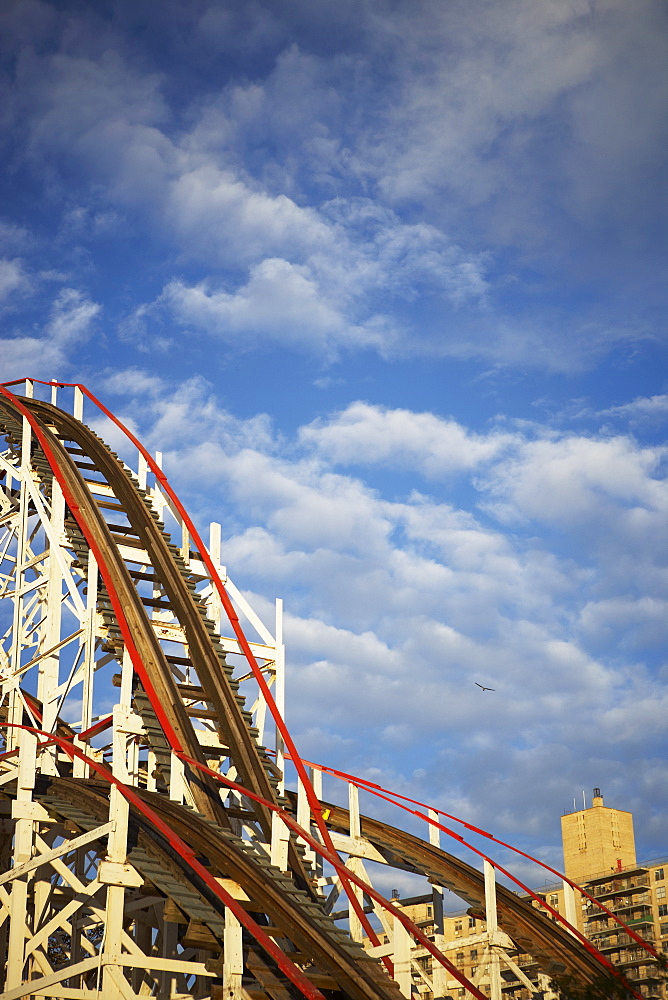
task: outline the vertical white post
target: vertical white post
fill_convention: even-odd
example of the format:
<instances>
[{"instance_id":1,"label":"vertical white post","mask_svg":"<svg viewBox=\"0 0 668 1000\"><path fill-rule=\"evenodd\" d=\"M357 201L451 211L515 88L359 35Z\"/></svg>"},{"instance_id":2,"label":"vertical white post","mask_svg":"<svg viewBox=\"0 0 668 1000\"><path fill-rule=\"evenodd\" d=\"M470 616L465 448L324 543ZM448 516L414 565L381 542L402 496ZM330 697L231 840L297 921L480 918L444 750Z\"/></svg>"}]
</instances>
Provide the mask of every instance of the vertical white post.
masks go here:
<instances>
[{"instance_id":1,"label":"vertical white post","mask_svg":"<svg viewBox=\"0 0 668 1000\"><path fill-rule=\"evenodd\" d=\"M37 736L19 729L19 760L16 799L12 807L15 824L14 849L14 867L31 859L33 843L33 821L31 817L32 797L35 779ZM7 991L21 986L24 981L25 947L28 915L27 908L29 876L14 879L12 883L10 902L10 924L5 985Z\"/></svg>"},{"instance_id":2,"label":"vertical white post","mask_svg":"<svg viewBox=\"0 0 668 1000\"><path fill-rule=\"evenodd\" d=\"M308 832L311 828L311 811L303 782L298 779L297 804L297 823ZM306 846L305 855L306 862L313 864L316 859L316 853L310 846ZM312 784L313 769L309 768L309 775Z\"/></svg>"},{"instance_id":3,"label":"vertical white post","mask_svg":"<svg viewBox=\"0 0 668 1000\"><path fill-rule=\"evenodd\" d=\"M169 795L171 800L182 804L185 797L185 765L178 756L172 751L171 755Z\"/></svg>"},{"instance_id":4,"label":"vertical white post","mask_svg":"<svg viewBox=\"0 0 668 1000\"><path fill-rule=\"evenodd\" d=\"M322 772L315 768L310 770L310 777L314 793L319 802L322 802L323 793L322 784ZM314 871L317 876L322 876L323 872L323 860L321 855L314 851L315 856L314 863Z\"/></svg>"},{"instance_id":5,"label":"vertical white post","mask_svg":"<svg viewBox=\"0 0 668 1000\"><path fill-rule=\"evenodd\" d=\"M485 894L486 920L487 926L488 944L490 955L489 973L490 977L490 1000L501 1000L501 987L500 958L497 941L498 937L498 924L496 900L495 868L486 858L484 864Z\"/></svg>"},{"instance_id":6,"label":"vertical white post","mask_svg":"<svg viewBox=\"0 0 668 1000\"><path fill-rule=\"evenodd\" d=\"M190 535L189 530L185 521L181 521L181 555L187 568L190 566Z\"/></svg>"},{"instance_id":7,"label":"vertical white post","mask_svg":"<svg viewBox=\"0 0 668 1000\"><path fill-rule=\"evenodd\" d=\"M65 505L63 494L58 481L52 477L51 518L53 545L49 542L48 575L44 629L41 638L43 649L52 649L58 645L61 635L62 575L54 546L59 544L63 534ZM60 662L60 655L57 651L43 658L39 665L37 695L43 705L42 727L47 733L55 730L58 702L49 696L58 687ZM53 746L41 754L40 768L44 773L56 774L57 749Z\"/></svg>"},{"instance_id":8,"label":"vertical white post","mask_svg":"<svg viewBox=\"0 0 668 1000\"><path fill-rule=\"evenodd\" d=\"M93 553L89 550L87 566L87 584L85 629L82 641L84 645L84 672L82 684L81 728L83 732L92 725L93 692L95 664L95 626L97 602L98 578L98 565ZM89 765L78 758L74 758L73 771L75 777L87 777L89 773ZM87 749L86 745L78 741L83 750Z\"/></svg>"},{"instance_id":9,"label":"vertical white post","mask_svg":"<svg viewBox=\"0 0 668 1000\"><path fill-rule=\"evenodd\" d=\"M216 522L211 522L209 534L209 550L211 558L218 572L221 564L221 525ZM212 590L209 605L209 615L211 619L215 624L218 631L220 633L221 622L222 604L216 587L212 585Z\"/></svg>"},{"instance_id":10,"label":"vertical white post","mask_svg":"<svg viewBox=\"0 0 668 1000\"><path fill-rule=\"evenodd\" d=\"M114 708L114 722L112 738L112 773L123 782L128 782L126 734L119 731L118 724L123 715L129 712L131 704L132 663L126 648L123 656L119 702ZM116 785L111 785L109 818L115 825L108 837L108 862L125 864L127 859L127 839L129 815L129 804ZM105 934L102 949L105 956L113 961L113 956L120 955L122 943L125 886L113 883L107 885ZM127 991L127 983L121 968L113 964L104 966L102 995L117 990L120 996Z\"/></svg>"},{"instance_id":11,"label":"vertical white post","mask_svg":"<svg viewBox=\"0 0 668 1000\"><path fill-rule=\"evenodd\" d=\"M15 593L12 628L12 645L10 653L10 663L11 673L18 678L25 638L23 624L24 599L23 590L26 558L28 550L28 517L29 497L27 481L31 474L30 459L32 435L29 421L24 416L22 429L20 495L15 575ZM16 726L23 723L23 704L16 681L10 691L8 721ZM6 738L6 747L8 751L16 748L19 743L19 729L8 728ZM28 383L26 383L26 395L28 395Z\"/></svg>"},{"instance_id":12,"label":"vertical white post","mask_svg":"<svg viewBox=\"0 0 668 1000\"><path fill-rule=\"evenodd\" d=\"M349 832L352 839L359 839L361 836L361 830L359 804L359 788L349 781L348 786L349 812Z\"/></svg>"},{"instance_id":13,"label":"vertical white post","mask_svg":"<svg viewBox=\"0 0 668 1000\"><path fill-rule=\"evenodd\" d=\"M276 617L275 640L276 644L275 655L275 702L281 718L285 719L285 648L283 644L283 603L281 599L276 599ZM285 766L283 738L276 726L276 761L281 774L278 790L279 795L283 795L285 790L285 783L284 770Z\"/></svg>"},{"instance_id":14,"label":"vertical white post","mask_svg":"<svg viewBox=\"0 0 668 1000\"><path fill-rule=\"evenodd\" d=\"M364 933L361 920L355 911L352 901L349 898L348 907L349 932L352 939L358 942L362 942L364 937ZM363 867L356 857L350 856L345 866L356 874L365 877ZM359 904L363 908L363 892L361 888L354 883L350 883L351 890Z\"/></svg>"},{"instance_id":15,"label":"vertical white post","mask_svg":"<svg viewBox=\"0 0 668 1000\"><path fill-rule=\"evenodd\" d=\"M148 465L147 461L143 454L139 451L138 456L138 485L141 490L146 491L147 487Z\"/></svg>"},{"instance_id":16,"label":"vertical white post","mask_svg":"<svg viewBox=\"0 0 668 1000\"><path fill-rule=\"evenodd\" d=\"M147 791L157 791L157 779L156 775L157 765L157 758L155 752L149 748L147 752Z\"/></svg>"},{"instance_id":17,"label":"vertical white post","mask_svg":"<svg viewBox=\"0 0 668 1000\"><path fill-rule=\"evenodd\" d=\"M247 995L242 988L243 964L242 929L238 920L230 910L226 908L223 942L224 946L223 961L223 994L227 1000L240 1000Z\"/></svg>"},{"instance_id":18,"label":"vertical white post","mask_svg":"<svg viewBox=\"0 0 668 1000\"><path fill-rule=\"evenodd\" d=\"M152 507L155 511L160 519L163 519L163 514L165 505L165 501L162 492L159 481L156 476L154 480L154 486L149 492ZM161 470L163 458L162 452L156 450L154 458L157 465Z\"/></svg>"},{"instance_id":19,"label":"vertical white post","mask_svg":"<svg viewBox=\"0 0 668 1000\"><path fill-rule=\"evenodd\" d=\"M393 957L394 967L394 978L398 985L401 993L405 997L410 998L412 991L411 960L411 937L396 915L393 919L393 929L394 953Z\"/></svg>"},{"instance_id":20,"label":"vertical white post","mask_svg":"<svg viewBox=\"0 0 668 1000\"><path fill-rule=\"evenodd\" d=\"M84 398L81 389L77 386L74 387L74 395L73 414L76 419L83 422L83 404Z\"/></svg>"},{"instance_id":21,"label":"vertical white post","mask_svg":"<svg viewBox=\"0 0 668 1000\"><path fill-rule=\"evenodd\" d=\"M271 846L270 851L271 859L271 863L282 871L288 871L288 855L289 833L287 826L280 816L275 811L272 815Z\"/></svg>"},{"instance_id":22,"label":"vertical white post","mask_svg":"<svg viewBox=\"0 0 668 1000\"><path fill-rule=\"evenodd\" d=\"M434 942L440 950L444 949L443 890L441 886L432 885L432 899L434 922ZM445 968L438 962L432 960L432 975L433 995L436 1000L441 1000L446 994L447 976ZM428 809L428 816L433 822L429 822L429 843L440 849L441 830L434 824L438 821L438 813L432 809Z\"/></svg>"},{"instance_id":23,"label":"vertical white post","mask_svg":"<svg viewBox=\"0 0 668 1000\"><path fill-rule=\"evenodd\" d=\"M575 895L573 887L568 882L563 881L565 912L564 914L566 919L573 927L577 929L577 916Z\"/></svg>"},{"instance_id":24,"label":"vertical white post","mask_svg":"<svg viewBox=\"0 0 668 1000\"><path fill-rule=\"evenodd\" d=\"M360 838L361 832L360 828L359 797L357 786L349 782L348 787L349 815L349 829L350 837L356 840ZM354 908L352 900L349 900L348 907L350 936L356 941L363 941L363 929L361 921ZM353 883L351 887L357 901L363 907L363 891ZM351 857L348 861L348 866L359 875L357 858Z\"/></svg>"}]
</instances>

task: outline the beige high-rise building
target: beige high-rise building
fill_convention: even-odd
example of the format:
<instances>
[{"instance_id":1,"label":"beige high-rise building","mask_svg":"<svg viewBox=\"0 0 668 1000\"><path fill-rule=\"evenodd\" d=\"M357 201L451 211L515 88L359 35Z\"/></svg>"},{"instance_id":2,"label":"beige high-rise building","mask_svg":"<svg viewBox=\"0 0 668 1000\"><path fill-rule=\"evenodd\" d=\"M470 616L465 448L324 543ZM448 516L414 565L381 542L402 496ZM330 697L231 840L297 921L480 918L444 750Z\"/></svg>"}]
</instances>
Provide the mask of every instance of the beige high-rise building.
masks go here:
<instances>
[{"instance_id":1,"label":"beige high-rise building","mask_svg":"<svg viewBox=\"0 0 668 1000\"><path fill-rule=\"evenodd\" d=\"M635 866L636 860L632 813L604 806L600 790L595 787L591 808L572 812L561 817L561 824L564 860L564 873L577 883L594 875Z\"/></svg>"}]
</instances>

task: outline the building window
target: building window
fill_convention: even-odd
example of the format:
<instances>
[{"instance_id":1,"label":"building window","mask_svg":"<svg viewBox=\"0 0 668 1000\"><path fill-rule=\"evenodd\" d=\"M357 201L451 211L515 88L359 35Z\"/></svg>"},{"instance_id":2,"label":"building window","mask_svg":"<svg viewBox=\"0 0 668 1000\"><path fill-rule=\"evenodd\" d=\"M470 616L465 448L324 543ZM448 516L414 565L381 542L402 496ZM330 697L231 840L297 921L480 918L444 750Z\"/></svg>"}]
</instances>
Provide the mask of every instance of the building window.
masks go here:
<instances>
[{"instance_id":1,"label":"building window","mask_svg":"<svg viewBox=\"0 0 668 1000\"><path fill-rule=\"evenodd\" d=\"M550 896L550 906L554 909L558 908L558 895L554 894Z\"/></svg>"},{"instance_id":2,"label":"building window","mask_svg":"<svg viewBox=\"0 0 668 1000\"><path fill-rule=\"evenodd\" d=\"M456 961L459 962L463 962L464 960L464 953L465 952L461 951L456 953Z\"/></svg>"},{"instance_id":3,"label":"building window","mask_svg":"<svg viewBox=\"0 0 668 1000\"><path fill-rule=\"evenodd\" d=\"M432 905L427 905L427 917L432 917L433 913L433 909Z\"/></svg>"},{"instance_id":4,"label":"building window","mask_svg":"<svg viewBox=\"0 0 668 1000\"><path fill-rule=\"evenodd\" d=\"M658 909L658 913L659 917L663 917L668 916L668 904L659 904Z\"/></svg>"},{"instance_id":5,"label":"building window","mask_svg":"<svg viewBox=\"0 0 668 1000\"><path fill-rule=\"evenodd\" d=\"M472 961L477 959L478 955L478 951L477 948L473 948L470 952L470 958Z\"/></svg>"},{"instance_id":6,"label":"building window","mask_svg":"<svg viewBox=\"0 0 668 1000\"><path fill-rule=\"evenodd\" d=\"M457 920L459 921L455 921L454 930L455 935L456 937L461 935L462 929L462 920Z\"/></svg>"},{"instance_id":7,"label":"building window","mask_svg":"<svg viewBox=\"0 0 668 1000\"><path fill-rule=\"evenodd\" d=\"M477 971L477 966L473 965L475 966L472 966L470 972L470 976L473 977L476 975Z\"/></svg>"},{"instance_id":8,"label":"building window","mask_svg":"<svg viewBox=\"0 0 668 1000\"><path fill-rule=\"evenodd\" d=\"M475 918L473 917L469 917L469 921L468 922L469 928L475 928L476 922Z\"/></svg>"},{"instance_id":9,"label":"building window","mask_svg":"<svg viewBox=\"0 0 668 1000\"><path fill-rule=\"evenodd\" d=\"M668 935L668 923L662 923L660 926L660 933L663 935Z\"/></svg>"},{"instance_id":10,"label":"building window","mask_svg":"<svg viewBox=\"0 0 668 1000\"><path fill-rule=\"evenodd\" d=\"M655 891L657 900L666 898L666 886L665 885L661 886L658 886Z\"/></svg>"},{"instance_id":11,"label":"building window","mask_svg":"<svg viewBox=\"0 0 668 1000\"><path fill-rule=\"evenodd\" d=\"M664 878L664 868L660 868L655 870L654 875L655 881L662 881Z\"/></svg>"}]
</instances>

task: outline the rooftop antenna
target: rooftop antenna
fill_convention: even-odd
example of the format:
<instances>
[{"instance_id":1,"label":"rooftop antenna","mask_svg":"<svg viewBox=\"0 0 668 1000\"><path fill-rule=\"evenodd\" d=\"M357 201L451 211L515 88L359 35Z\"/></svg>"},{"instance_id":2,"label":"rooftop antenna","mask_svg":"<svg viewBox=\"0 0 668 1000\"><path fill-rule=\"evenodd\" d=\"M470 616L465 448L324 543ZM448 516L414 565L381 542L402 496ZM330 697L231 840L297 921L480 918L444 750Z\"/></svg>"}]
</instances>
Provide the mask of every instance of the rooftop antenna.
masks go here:
<instances>
[{"instance_id":1,"label":"rooftop antenna","mask_svg":"<svg viewBox=\"0 0 668 1000\"><path fill-rule=\"evenodd\" d=\"M586 809L585 793L584 789L582 793L583 797L583 810L587 810Z\"/></svg>"}]
</instances>

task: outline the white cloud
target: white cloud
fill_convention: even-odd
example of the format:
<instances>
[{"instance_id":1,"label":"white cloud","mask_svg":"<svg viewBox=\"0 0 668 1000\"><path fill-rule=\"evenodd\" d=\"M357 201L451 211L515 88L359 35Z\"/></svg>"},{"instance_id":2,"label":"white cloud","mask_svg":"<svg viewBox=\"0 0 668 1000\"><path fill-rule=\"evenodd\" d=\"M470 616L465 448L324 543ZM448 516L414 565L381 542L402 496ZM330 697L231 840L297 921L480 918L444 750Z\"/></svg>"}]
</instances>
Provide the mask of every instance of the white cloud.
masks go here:
<instances>
[{"instance_id":1,"label":"white cloud","mask_svg":"<svg viewBox=\"0 0 668 1000\"><path fill-rule=\"evenodd\" d=\"M459 3L398 10L394 18L375 17L379 50L390 45L393 53L393 80L402 88L387 89L392 98L377 117L357 155L392 200L419 199L443 219L468 207L481 207L475 222L503 239L537 241L558 236L553 226L540 231L545 219L545 185L550 185L550 199L558 198L568 216L606 204L615 212L622 206L609 205L610 192L617 191L622 203L629 194L629 178L658 156L660 140L651 123L658 121L656 103L666 91L661 68L665 60L665 11L650 3L641 3L631 17L621 0L595 7L583 0L568 4L518 0L502 6L487 2L472 4ZM629 141L627 125L633 130L635 141ZM642 51L648 59L635 58Z\"/></svg>"},{"instance_id":2,"label":"white cloud","mask_svg":"<svg viewBox=\"0 0 668 1000\"><path fill-rule=\"evenodd\" d=\"M571 436L556 440L528 441L519 454L504 465L499 465L486 483L491 494L502 498L494 510L509 517L532 518L548 523L565 526L596 523L604 509L611 511L613 504L621 518L631 518L641 505L649 514L664 511L668 500L664 482L653 475L660 472L666 449L662 448L639 447L630 439L623 437L604 439Z\"/></svg>"},{"instance_id":3,"label":"white cloud","mask_svg":"<svg viewBox=\"0 0 668 1000\"><path fill-rule=\"evenodd\" d=\"M301 347L309 352L330 355L338 345L352 343L359 348L380 339L378 332L369 328L349 327L345 317L321 292L309 268L292 264L281 258L265 259L252 268L247 284L234 293L208 290L204 284L189 288L179 281L170 282L160 297L175 319L184 326L191 325L244 348L255 346L263 340L274 340L289 346Z\"/></svg>"},{"instance_id":4,"label":"white cloud","mask_svg":"<svg viewBox=\"0 0 668 1000\"><path fill-rule=\"evenodd\" d=\"M400 339L392 317L393 303L408 301L424 294L429 298L443 298L455 306L484 303L488 291L484 256L467 255L431 226L403 224L394 213L380 210L363 200L324 204L321 212L307 211L290 202L255 194L242 184L228 180L224 184L235 187L235 210L211 197L201 203L206 220L200 227L188 199L182 203L177 189L169 196L179 202L179 213L196 232L201 245L222 264L234 257L236 264L262 257L250 266L246 282L232 291L216 289L213 280L190 286L177 279L167 285L156 305L141 308L142 314L155 313L162 304L179 323L229 338L240 332L247 347L268 339L330 357L340 348L376 348L379 352L435 350L430 338L416 337L407 323ZM438 351L450 351L447 339L442 339ZM206 227L215 227L215 235L205 239ZM261 256L268 251L279 251L281 256Z\"/></svg>"},{"instance_id":5,"label":"white cloud","mask_svg":"<svg viewBox=\"0 0 668 1000\"><path fill-rule=\"evenodd\" d=\"M624 634L623 643L625 649L657 647L665 643L668 636L668 600L655 596L646 595L639 597L625 595L589 602L582 607L579 618L579 627L588 642L606 646L623 628Z\"/></svg>"},{"instance_id":6,"label":"white cloud","mask_svg":"<svg viewBox=\"0 0 668 1000\"><path fill-rule=\"evenodd\" d=\"M6 259L0 259L0 302L3 302L11 297L15 292L26 291L30 285L29 279L20 260L16 259Z\"/></svg>"},{"instance_id":7,"label":"white cloud","mask_svg":"<svg viewBox=\"0 0 668 1000\"><path fill-rule=\"evenodd\" d=\"M168 223L189 240L193 254L221 263L235 264L252 262L262 257L276 255L302 258L305 253L312 252L320 246L331 248L333 233L315 209L301 207L284 194L273 196L247 182L230 169L221 168L212 161L201 165L180 170L171 182L164 207Z\"/></svg>"},{"instance_id":8,"label":"white cloud","mask_svg":"<svg viewBox=\"0 0 668 1000\"><path fill-rule=\"evenodd\" d=\"M29 248L33 241L33 237L26 227L17 224L6 220L0 219L0 249L6 252L8 251L21 252Z\"/></svg>"},{"instance_id":9,"label":"white cloud","mask_svg":"<svg viewBox=\"0 0 668 1000\"><path fill-rule=\"evenodd\" d=\"M91 335L93 322L100 312L100 306L75 289L67 288L60 291L52 305L50 316L43 334L34 336L18 335L2 339L2 363L4 379L27 377L56 378L61 377L62 366L71 366L73 349Z\"/></svg>"},{"instance_id":10,"label":"white cloud","mask_svg":"<svg viewBox=\"0 0 668 1000\"><path fill-rule=\"evenodd\" d=\"M446 420L431 413L417 413L406 410L385 408L358 401L351 404L333 419L316 421L299 431L302 444L313 447L319 455L336 464L380 464L394 468L415 469L430 478L473 469L478 465L489 462L515 442L511 434L494 432L487 436L472 433L453 420Z\"/></svg>"},{"instance_id":11,"label":"white cloud","mask_svg":"<svg viewBox=\"0 0 668 1000\"><path fill-rule=\"evenodd\" d=\"M131 368L104 374L104 389L124 399L131 398L131 409L137 420L140 414L143 422L150 421L150 428L143 431L146 444L164 452L167 457L184 434L188 434L193 444L188 454L193 472L203 475L210 474L212 483L219 481L231 456L248 447L271 451L274 446L270 417L263 413L244 421L219 406L210 383L202 376L195 376L173 387L161 377L138 368Z\"/></svg>"},{"instance_id":12,"label":"white cloud","mask_svg":"<svg viewBox=\"0 0 668 1000\"><path fill-rule=\"evenodd\" d=\"M100 313L100 306L86 298L82 293L75 289L67 288L60 291L55 301L52 309L51 318L47 327L47 335L63 348L76 343L89 335L92 321Z\"/></svg>"},{"instance_id":13,"label":"white cloud","mask_svg":"<svg viewBox=\"0 0 668 1000\"><path fill-rule=\"evenodd\" d=\"M660 156L654 118L662 74L661 12L640 0L641 15L631 17L620 0L596 10L583 0L568 5L517 0L502 8L486 0L425 5L366 11L359 18L354 44L308 51L308 31L262 9L246 15L206 9L193 18L183 43L205 60L211 57L207 23L219 39L222 23L242 31L244 54L269 46L261 68L244 80L234 73L208 92L182 90L176 115L166 76L148 71L112 27L92 16L60 21L50 48L23 46L17 59L16 89L7 104L20 133L16 155L36 168L57 193L62 164L79 179L78 197L63 211L90 235L125 225L159 232L167 252L191 269L187 277L167 282L163 301L177 306L177 322L190 305L194 322L207 319L214 331L235 326L258 345L269 339L332 357L338 347L376 348L383 356L405 354L484 358L503 364L572 371L588 365L614 344L650 336L643 324L583 317L566 329L558 315L509 316L501 302L514 283L528 290L521 272L538 245L562 246L572 213L626 205L618 187L637 160L646 166ZM502 255L489 252L500 244L527 253L516 273L500 274ZM308 12L309 23L337 21L336 13ZM35 26L45 23L46 5L36 5ZM636 48L649 56L639 61L622 57ZM622 141L633 118L634 144ZM269 295L277 302L275 319L267 303ZM529 290L531 299L543 279L538 276ZM605 110L606 128L593 127ZM605 99L610 85L617 99ZM416 317L407 307L419 303Z\"/></svg>"},{"instance_id":14,"label":"white cloud","mask_svg":"<svg viewBox=\"0 0 668 1000\"><path fill-rule=\"evenodd\" d=\"M600 411L597 415L627 418L632 422L649 421L660 421L668 415L668 394L659 394L649 397L638 397L629 403L609 407Z\"/></svg>"},{"instance_id":15,"label":"white cloud","mask_svg":"<svg viewBox=\"0 0 668 1000\"><path fill-rule=\"evenodd\" d=\"M178 135L170 125L157 74L140 74L111 49L98 60L59 52L38 67L34 56L26 57L23 100L31 104L30 155L37 164L60 149L105 193L106 201L67 209L62 233L97 234L119 224L119 213L137 212L158 227L165 239L176 242L180 256L215 273L191 286L179 279L168 283L159 302L173 308L175 319L218 334L229 329L242 332L250 344L269 339L331 357L338 347L377 348L381 353L399 349L393 305L425 295L457 307L485 304L488 293L486 254L466 252L435 227L423 222L406 223L390 210L360 196L327 198L314 204L272 191L269 183L248 173L227 141L211 148L210 121L228 120L225 110L205 107L195 115L191 130ZM425 346L404 319L403 349L423 351ZM222 289L216 270L232 268L235 278ZM156 310L144 305L135 313L138 322ZM226 99L236 108L241 96L233 87ZM450 349L438 331L439 351ZM248 274L244 282L236 278L240 267ZM128 338L133 336L132 322L125 325ZM293 51L292 62L305 58Z\"/></svg>"}]
</instances>

